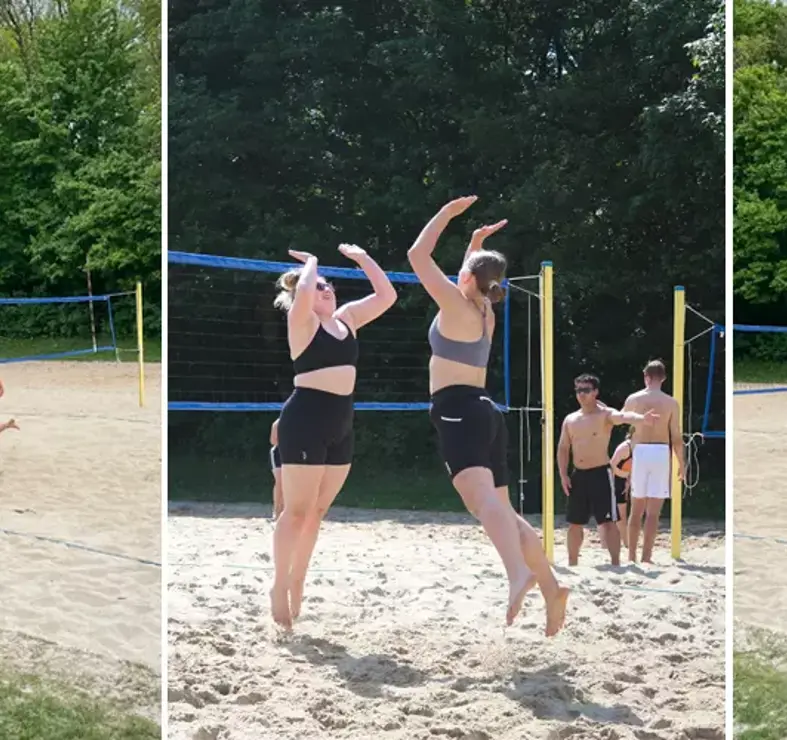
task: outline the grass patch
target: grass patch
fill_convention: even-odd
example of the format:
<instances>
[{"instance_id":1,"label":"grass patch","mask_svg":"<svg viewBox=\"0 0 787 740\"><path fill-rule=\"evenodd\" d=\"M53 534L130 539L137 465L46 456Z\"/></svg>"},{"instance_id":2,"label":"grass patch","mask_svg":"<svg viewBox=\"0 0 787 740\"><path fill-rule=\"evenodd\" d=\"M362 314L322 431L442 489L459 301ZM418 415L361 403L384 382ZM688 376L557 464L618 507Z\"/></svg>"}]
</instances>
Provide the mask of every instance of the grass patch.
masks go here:
<instances>
[{"instance_id":1,"label":"grass patch","mask_svg":"<svg viewBox=\"0 0 787 740\"><path fill-rule=\"evenodd\" d=\"M243 461L232 459L169 455L169 499L223 503L272 502L273 477L266 461ZM378 470L371 476L360 463L351 473L336 501L337 506L360 508L424 510L437 511L464 511L464 506L443 471L404 471L400 474Z\"/></svg>"},{"instance_id":2,"label":"grass patch","mask_svg":"<svg viewBox=\"0 0 787 740\"><path fill-rule=\"evenodd\" d=\"M771 362L746 358L734 360L734 370L733 377L735 383L770 384L787 384L787 366L783 363Z\"/></svg>"},{"instance_id":3,"label":"grass patch","mask_svg":"<svg viewBox=\"0 0 787 740\"><path fill-rule=\"evenodd\" d=\"M32 676L9 675L4 673L0 678L0 737L8 740L160 740L161 730L159 725L146 719L122 711L110 704L89 698L81 692L62 686L49 685Z\"/></svg>"},{"instance_id":4,"label":"grass patch","mask_svg":"<svg viewBox=\"0 0 787 740\"><path fill-rule=\"evenodd\" d=\"M368 509L392 509L438 511L464 511L464 507L444 470L437 465L430 469L407 469L393 470L392 466L356 459L347 481L335 502L337 506ZM271 504L273 481L267 458L255 460L194 455L170 452L168 498L173 501L192 501L218 503L242 503L255 502ZM702 482L683 503L683 515L689 518L723 518L724 504L724 480L710 478ZM541 512L541 497L540 482L536 479L528 484L525 493L525 514ZM565 498L556 481L555 514L564 514ZM514 507L519 508L516 475L511 473L510 493ZM663 519L670 519L668 502L662 512Z\"/></svg>"},{"instance_id":5,"label":"grass patch","mask_svg":"<svg viewBox=\"0 0 787 740\"><path fill-rule=\"evenodd\" d=\"M93 346L90 338L51 338L44 337L32 339L2 339L2 359L11 359L21 357L30 357L89 349ZM162 347L160 337L146 338L144 348L145 362L157 363L161 362ZM117 343L121 349L126 350L120 353L120 359L124 362L137 362L135 340L121 340ZM115 361L115 355L111 352L102 352L95 354L91 354L62 358L69 361ZM112 344L111 337L97 337L97 346L108 346Z\"/></svg>"},{"instance_id":6,"label":"grass patch","mask_svg":"<svg viewBox=\"0 0 787 740\"><path fill-rule=\"evenodd\" d=\"M740 740L784 740L787 736L787 643L781 638L759 632L753 639L753 649L745 652L739 650L734 656L733 708L735 725L734 737Z\"/></svg>"}]
</instances>

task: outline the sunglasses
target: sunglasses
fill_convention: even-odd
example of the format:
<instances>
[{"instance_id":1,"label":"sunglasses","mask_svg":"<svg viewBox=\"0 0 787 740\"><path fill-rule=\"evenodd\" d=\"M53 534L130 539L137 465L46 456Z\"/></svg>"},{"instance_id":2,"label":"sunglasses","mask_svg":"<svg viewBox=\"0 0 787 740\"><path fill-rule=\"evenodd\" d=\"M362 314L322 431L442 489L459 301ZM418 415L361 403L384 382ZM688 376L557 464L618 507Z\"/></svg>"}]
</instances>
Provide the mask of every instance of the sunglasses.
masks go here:
<instances>
[{"instance_id":1,"label":"sunglasses","mask_svg":"<svg viewBox=\"0 0 787 740\"><path fill-rule=\"evenodd\" d=\"M578 394L583 394L581 395L592 393L595 389L591 387L587 386L583 386L579 387L575 387L575 393Z\"/></svg>"},{"instance_id":2,"label":"sunglasses","mask_svg":"<svg viewBox=\"0 0 787 740\"><path fill-rule=\"evenodd\" d=\"M330 291L335 293L333 286L329 283L322 282L318 282L316 285L316 290L319 292Z\"/></svg>"}]
</instances>

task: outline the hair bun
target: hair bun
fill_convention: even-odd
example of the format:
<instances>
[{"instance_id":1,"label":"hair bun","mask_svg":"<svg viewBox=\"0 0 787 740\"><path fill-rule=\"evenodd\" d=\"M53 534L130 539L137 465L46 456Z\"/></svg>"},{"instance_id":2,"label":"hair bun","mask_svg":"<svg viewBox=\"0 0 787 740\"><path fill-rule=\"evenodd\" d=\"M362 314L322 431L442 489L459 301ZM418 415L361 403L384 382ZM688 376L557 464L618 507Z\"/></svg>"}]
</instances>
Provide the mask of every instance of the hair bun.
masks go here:
<instances>
[{"instance_id":1,"label":"hair bun","mask_svg":"<svg viewBox=\"0 0 787 740\"><path fill-rule=\"evenodd\" d=\"M281 276L280 281L280 285L282 289L289 291L293 291L296 287L300 276L299 272L293 271L289 271Z\"/></svg>"},{"instance_id":2,"label":"hair bun","mask_svg":"<svg viewBox=\"0 0 787 740\"><path fill-rule=\"evenodd\" d=\"M274 301L274 306L284 311L288 311L292 304L295 290L300 278L301 270L297 269L288 271L280 276L277 281L276 286L279 292Z\"/></svg>"},{"instance_id":3,"label":"hair bun","mask_svg":"<svg viewBox=\"0 0 787 740\"><path fill-rule=\"evenodd\" d=\"M488 286L487 292L487 296L492 303L496 303L502 300L505 295L505 291L503 287L496 281L491 281Z\"/></svg>"}]
</instances>

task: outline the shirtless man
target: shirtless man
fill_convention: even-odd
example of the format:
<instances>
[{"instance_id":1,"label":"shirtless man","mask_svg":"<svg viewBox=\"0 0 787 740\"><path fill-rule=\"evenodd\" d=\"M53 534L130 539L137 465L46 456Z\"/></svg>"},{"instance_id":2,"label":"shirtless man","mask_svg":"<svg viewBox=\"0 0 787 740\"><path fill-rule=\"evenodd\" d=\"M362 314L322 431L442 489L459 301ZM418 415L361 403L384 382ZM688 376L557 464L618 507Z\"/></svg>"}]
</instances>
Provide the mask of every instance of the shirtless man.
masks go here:
<instances>
[{"instance_id":1,"label":"shirtless man","mask_svg":"<svg viewBox=\"0 0 787 740\"><path fill-rule=\"evenodd\" d=\"M652 562L652 552L658 530L659 519L663 503L670 495L671 461L670 448L674 452L678 465L679 475L682 481L685 475L684 447L679 424L680 409L676 400L660 389L666 378L666 369L662 360L654 360L647 363L643 371L645 388L629 396L625 403L624 410L639 412L646 408L656 410L659 419L649 428L638 427L631 440L633 451L631 482L631 509L628 532L630 561L635 562L643 515L645 515L645 528L642 555L642 562Z\"/></svg>"},{"instance_id":2,"label":"shirtless man","mask_svg":"<svg viewBox=\"0 0 787 740\"><path fill-rule=\"evenodd\" d=\"M563 422L557 453L557 460L563 491L568 498L566 517L569 524L567 542L570 567L577 565L584 536L584 528L593 516L608 550L613 565L620 565L620 534L616 525L618 514L612 472L610 466L609 449L612 427L622 424L652 424L657 415L652 411L642 413L612 409L598 401L599 378L584 373L575 379L574 386L580 409L568 415ZM569 460L573 457L574 472L569 476Z\"/></svg>"}]
</instances>

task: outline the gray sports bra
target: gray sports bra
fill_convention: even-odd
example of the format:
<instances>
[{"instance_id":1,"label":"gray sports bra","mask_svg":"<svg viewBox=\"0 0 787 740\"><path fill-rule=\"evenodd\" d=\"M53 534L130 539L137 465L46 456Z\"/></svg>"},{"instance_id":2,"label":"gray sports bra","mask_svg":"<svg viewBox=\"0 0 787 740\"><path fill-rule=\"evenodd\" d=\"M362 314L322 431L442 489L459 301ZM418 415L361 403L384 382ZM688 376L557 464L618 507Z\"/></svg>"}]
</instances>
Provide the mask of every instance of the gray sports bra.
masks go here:
<instances>
[{"instance_id":1,"label":"gray sports bra","mask_svg":"<svg viewBox=\"0 0 787 740\"><path fill-rule=\"evenodd\" d=\"M487 336L486 315L486 305L484 305L482 320L483 329L481 338L475 341L464 341L448 339L441 334L438 327L438 318L436 315L427 334L433 355L473 367L486 368L488 363L491 347L491 338Z\"/></svg>"}]
</instances>

